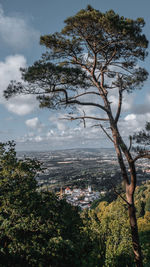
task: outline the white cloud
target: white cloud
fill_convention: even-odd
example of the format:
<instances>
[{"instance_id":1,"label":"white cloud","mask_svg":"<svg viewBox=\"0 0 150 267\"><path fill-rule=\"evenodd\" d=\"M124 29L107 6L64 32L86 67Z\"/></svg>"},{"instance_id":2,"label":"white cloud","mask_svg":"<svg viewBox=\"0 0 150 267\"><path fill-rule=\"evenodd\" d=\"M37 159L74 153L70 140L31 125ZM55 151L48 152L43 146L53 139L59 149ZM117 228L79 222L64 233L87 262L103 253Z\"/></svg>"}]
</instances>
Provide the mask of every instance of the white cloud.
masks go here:
<instances>
[{"instance_id":1,"label":"white cloud","mask_svg":"<svg viewBox=\"0 0 150 267\"><path fill-rule=\"evenodd\" d=\"M68 130L67 129L67 122L64 120L61 119L65 117L65 114L61 113L56 113L58 114L51 114L51 117L50 115L49 120L54 128L58 128L56 129L61 132L62 131Z\"/></svg>"},{"instance_id":2,"label":"white cloud","mask_svg":"<svg viewBox=\"0 0 150 267\"><path fill-rule=\"evenodd\" d=\"M34 130L37 130L38 132L42 132L42 131L45 126L44 124L39 121L38 117L34 117L36 118L29 119L25 121L25 123L27 126L28 127Z\"/></svg>"},{"instance_id":3,"label":"white cloud","mask_svg":"<svg viewBox=\"0 0 150 267\"><path fill-rule=\"evenodd\" d=\"M123 95L122 108L122 112L130 111L132 109L135 96L134 94L129 94L126 92L125 91ZM112 110L115 112L118 107L118 89L114 90L112 90L110 94L109 92L109 100L111 103Z\"/></svg>"},{"instance_id":4,"label":"white cloud","mask_svg":"<svg viewBox=\"0 0 150 267\"><path fill-rule=\"evenodd\" d=\"M36 136L35 138L35 142L40 142L44 139L40 136Z\"/></svg>"},{"instance_id":5,"label":"white cloud","mask_svg":"<svg viewBox=\"0 0 150 267\"><path fill-rule=\"evenodd\" d=\"M150 103L150 94L148 94L147 97L148 102Z\"/></svg>"},{"instance_id":6,"label":"white cloud","mask_svg":"<svg viewBox=\"0 0 150 267\"><path fill-rule=\"evenodd\" d=\"M31 128L37 128L37 127L39 124L39 119L37 117L30 119L26 120L26 122L25 122L28 127Z\"/></svg>"},{"instance_id":7,"label":"white cloud","mask_svg":"<svg viewBox=\"0 0 150 267\"><path fill-rule=\"evenodd\" d=\"M44 135L45 137L45 124L41 123L38 117L34 117L36 118L29 119L25 121L25 123L29 129L33 131L31 135L30 131L28 134L29 137L34 139L36 141L40 139L38 137L36 140L37 134L38 133L39 135L39 133ZM44 139L39 140L41 141Z\"/></svg>"},{"instance_id":8,"label":"white cloud","mask_svg":"<svg viewBox=\"0 0 150 267\"><path fill-rule=\"evenodd\" d=\"M52 136L54 136L54 134L55 134L53 130L49 130L46 134L47 139L48 138Z\"/></svg>"},{"instance_id":9,"label":"white cloud","mask_svg":"<svg viewBox=\"0 0 150 267\"><path fill-rule=\"evenodd\" d=\"M59 149L75 147L106 147L107 145L111 145L106 142L107 139L99 128L85 128L81 127L69 128L69 126L67 131L58 131L58 129L50 129L50 130L46 132L44 131L39 135L35 133L31 135L28 134L18 140L21 143L25 145L25 144L31 148L35 149L45 150L50 149L48 150L54 149L54 150L59 148Z\"/></svg>"},{"instance_id":10,"label":"white cloud","mask_svg":"<svg viewBox=\"0 0 150 267\"><path fill-rule=\"evenodd\" d=\"M150 121L150 113L142 114L138 114L130 113L132 114L128 114L124 119L119 122L119 127L121 131L122 136L125 137L129 137L127 136L132 135L137 132L145 128L146 121Z\"/></svg>"},{"instance_id":11,"label":"white cloud","mask_svg":"<svg viewBox=\"0 0 150 267\"><path fill-rule=\"evenodd\" d=\"M35 136L34 132L29 132L28 135L30 138Z\"/></svg>"},{"instance_id":12,"label":"white cloud","mask_svg":"<svg viewBox=\"0 0 150 267\"><path fill-rule=\"evenodd\" d=\"M37 41L39 37L39 33L34 29L30 26L28 24L23 18L11 16L6 16L4 13L2 6L0 4L0 36L1 42L3 42L9 46L10 46L16 49L21 49L33 44L34 39L35 40ZM32 39L32 43L31 41Z\"/></svg>"},{"instance_id":13,"label":"white cloud","mask_svg":"<svg viewBox=\"0 0 150 267\"><path fill-rule=\"evenodd\" d=\"M9 111L21 116L31 113L37 106L37 103L35 102L35 98L31 96L27 95L25 96L21 95L16 97L15 97L5 103L6 108L9 110Z\"/></svg>"},{"instance_id":14,"label":"white cloud","mask_svg":"<svg viewBox=\"0 0 150 267\"><path fill-rule=\"evenodd\" d=\"M24 115L28 114L34 110L37 106L37 101L35 101L35 96L25 95L27 96L19 95L21 96L12 97L9 101L5 100L3 96L3 92L7 87L11 80L15 80L19 81L21 80L21 76L20 67L26 68L25 67L27 66L25 57L21 55L16 55L12 56L7 56L4 62L0 62L0 103L4 105L9 111L14 113L18 115Z\"/></svg>"},{"instance_id":15,"label":"white cloud","mask_svg":"<svg viewBox=\"0 0 150 267\"><path fill-rule=\"evenodd\" d=\"M136 120L136 115L134 114L130 114L126 116L124 120L127 121Z\"/></svg>"},{"instance_id":16,"label":"white cloud","mask_svg":"<svg viewBox=\"0 0 150 267\"><path fill-rule=\"evenodd\" d=\"M21 55L13 55L15 56L10 56L6 57L5 61L4 62L0 62L0 93L2 97L3 91L4 90L5 90L8 85L11 79L12 80L20 80L21 78L20 67L26 68L25 67L27 66L25 57Z\"/></svg>"}]
</instances>

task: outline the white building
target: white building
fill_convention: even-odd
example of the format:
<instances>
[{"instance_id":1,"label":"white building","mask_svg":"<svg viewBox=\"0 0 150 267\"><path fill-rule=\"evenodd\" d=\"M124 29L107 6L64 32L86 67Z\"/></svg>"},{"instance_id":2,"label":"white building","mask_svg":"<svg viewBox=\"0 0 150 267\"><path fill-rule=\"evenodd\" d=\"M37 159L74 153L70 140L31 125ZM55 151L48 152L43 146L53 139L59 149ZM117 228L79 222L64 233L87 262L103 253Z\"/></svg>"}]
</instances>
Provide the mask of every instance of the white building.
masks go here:
<instances>
[{"instance_id":1,"label":"white building","mask_svg":"<svg viewBox=\"0 0 150 267\"><path fill-rule=\"evenodd\" d=\"M72 192L70 188L68 186L65 190L65 194L68 195L72 194Z\"/></svg>"}]
</instances>

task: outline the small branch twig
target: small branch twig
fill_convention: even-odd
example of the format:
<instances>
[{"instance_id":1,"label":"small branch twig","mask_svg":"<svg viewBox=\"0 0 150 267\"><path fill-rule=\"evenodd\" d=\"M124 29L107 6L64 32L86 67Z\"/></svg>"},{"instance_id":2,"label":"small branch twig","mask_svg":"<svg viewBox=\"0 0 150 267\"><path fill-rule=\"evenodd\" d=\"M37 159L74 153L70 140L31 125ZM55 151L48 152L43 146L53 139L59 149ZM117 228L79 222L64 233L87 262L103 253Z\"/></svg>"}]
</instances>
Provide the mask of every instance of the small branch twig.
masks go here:
<instances>
[{"instance_id":1,"label":"small branch twig","mask_svg":"<svg viewBox=\"0 0 150 267\"><path fill-rule=\"evenodd\" d=\"M118 78L120 82L119 95L118 106L116 115L115 119L115 123L117 123L119 119L121 111L122 105L122 99L123 95L122 97L123 92L122 87L123 87L122 78L118 77Z\"/></svg>"},{"instance_id":2,"label":"small branch twig","mask_svg":"<svg viewBox=\"0 0 150 267\"><path fill-rule=\"evenodd\" d=\"M112 138L104 128L100 123L99 125L103 131L111 141L111 142L115 143L114 142Z\"/></svg>"},{"instance_id":3,"label":"small branch twig","mask_svg":"<svg viewBox=\"0 0 150 267\"><path fill-rule=\"evenodd\" d=\"M112 184L114 183L110 183L113 189L115 194L121 198L129 207L130 205L130 203L120 194L122 193L117 192L114 185Z\"/></svg>"},{"instance_id":4,"label":"small branch twig","mask_svg":"<svg viewBox=\"0 0 150 267\"><path fill-rule=\"evenodd\" d=\"M85 92L72 97L69 97L69 100L73 100L83 96L86 95L87 95L91 94L100 96L101 94L94 91L89 91L91 92Z\"/></svg>"},{"instance_id":5,"label":"small branch twig","mask_svg":"<svg viewBox=\"0 0 150 267\"><path fill-rule=\"evenodd\" d=\"M145 153L137 155L133 160L133 162L135 162L139 159L144 158L150 159L150 154L147 154L150 153L150 151L147 151L147 153Z\"/></svg>"},{"instance_id":6,"label":"small branch twig","mask_svg":"<svg viewBox=\"0 0 150 267\"><path fill-rule=\"evenodd\" d=\"M132 136L129 136L130 143L129 147L128 152L130 152L132 145Z\"/></svg>"},{"instance_id":7,"label":"small branch twig","mask_svg":"<svg viewBox=\"0 0 150 267\"><path fill-rule=\"evenodd\" d=\"M86 115L82 116L74 117L69 115L65 118L59 118L62 120L80 120L81 119L82 120L89 119L103 121L107 121L110 119L104 118L100 118L89 116L84 116Z\"/></svg>"},{"instance_id":8,"label":"small branch twig","mask_svg":"<svg viewBox=\"0 0 150 267\"><path fill-rule=\"evenodd\" d=\"M112 184L113 188L113 189L116 195L117 194L129 207L131 205L121 194L117 192L114 186Z\"/></svg>"}]
</instances>

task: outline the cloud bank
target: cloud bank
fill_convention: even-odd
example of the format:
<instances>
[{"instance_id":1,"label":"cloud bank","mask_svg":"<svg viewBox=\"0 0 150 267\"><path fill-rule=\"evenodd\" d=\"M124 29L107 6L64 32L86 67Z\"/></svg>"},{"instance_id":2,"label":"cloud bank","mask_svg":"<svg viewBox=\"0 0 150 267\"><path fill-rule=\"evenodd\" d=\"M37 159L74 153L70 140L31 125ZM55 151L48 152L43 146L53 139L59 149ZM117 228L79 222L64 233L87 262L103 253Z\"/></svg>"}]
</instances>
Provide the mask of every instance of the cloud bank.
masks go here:
<instances>
[{"instance_id":1,"label":"cloud bank","mask_svg":"<svg viewBox=\"0 0 150 267\"><path fill-rule=\"evenodd\" d=\"M20 67L26 67L27 65L25 57L21 55L16 55L12 56L7 56L4 62L0 61L0 104L3 104L7 109L9 111L18 115L25 115L31 113L38 105L37 101L35 101L35 97L30 95L24 96L22 95L14 97L9 100L5 100L3 96L3 92L7 87L11 80L15 80L20 81L21 79Z\"/></svg>"},{"instance_id":2,"label":"cloud bank","mask_svg":"<svg viewBox=\"0 0 150 267\"><path fill-rule=\"evenodd\" d=\"M18 17L10 16L6 16L3 9L1 5L0 6L0 41L4 43L8 46L18 50L23 49L27 47L32 45L34 41L38 41L40 33L30 26L29 26L27 21L22 18Z\"/></svg>"}]
</instances>

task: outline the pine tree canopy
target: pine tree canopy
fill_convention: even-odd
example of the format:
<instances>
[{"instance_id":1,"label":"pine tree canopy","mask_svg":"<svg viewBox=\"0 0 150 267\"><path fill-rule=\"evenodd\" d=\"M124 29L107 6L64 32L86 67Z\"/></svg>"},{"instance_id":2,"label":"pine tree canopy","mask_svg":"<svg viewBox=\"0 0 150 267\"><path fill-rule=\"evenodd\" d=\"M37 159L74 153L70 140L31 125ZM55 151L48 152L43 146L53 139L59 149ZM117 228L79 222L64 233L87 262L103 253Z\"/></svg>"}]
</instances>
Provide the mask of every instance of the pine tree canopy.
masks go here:
<instances>
[{"instance_id":1,"label":"pine tree canopy","mask_svg":"<svg viewBox=\"0 0 150 267\"><path fill-rule=\"evenodd\" d=\"M65 26L59 34L58 32L49 35L41 36L40 40L40 44L46 47L46 53L43 54L40 60L36 61L32 66L26 69L22 69L22 73L23 83L12 81L3 95L7 98L13 95L22 93L27 94L35 94L40 101L41 107L56 108L60 108L72 105L90 105L108 111L96 101L94 103L82 101L82 96L87 96L96 97L109 94L110 91L117 88L122 94L124 90L131 92L135 89L140 88L147 78L148 74L146 70L140 66L139 61L143 61L147 55L147 50L148 42L145 36L141 31L145 23L141 17L134 20L126 18L115 13L113 10L103 13L89 6L87 8L79 11L76 15L65 20Z\"/></svg>"}]
</instances>

